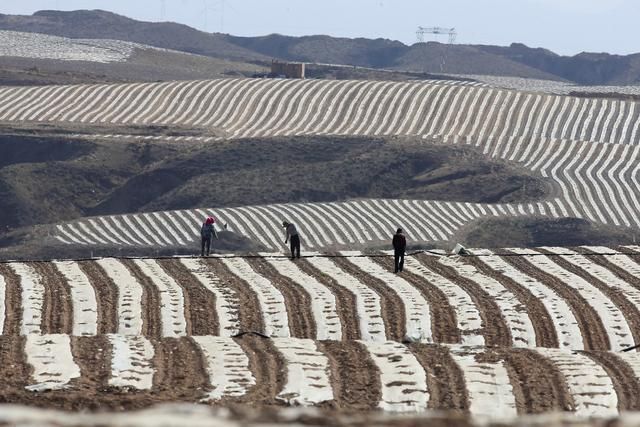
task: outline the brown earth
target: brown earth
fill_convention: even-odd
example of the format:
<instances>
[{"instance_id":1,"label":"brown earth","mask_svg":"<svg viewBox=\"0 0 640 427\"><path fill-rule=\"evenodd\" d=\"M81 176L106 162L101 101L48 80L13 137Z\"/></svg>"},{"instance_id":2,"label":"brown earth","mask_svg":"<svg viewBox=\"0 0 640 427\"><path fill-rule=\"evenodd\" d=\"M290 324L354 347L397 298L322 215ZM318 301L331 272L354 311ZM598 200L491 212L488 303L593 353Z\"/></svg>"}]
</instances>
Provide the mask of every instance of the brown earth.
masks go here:
<instances>
[{"instance_id":1,"label":"brown earth","mask_svg":"<svg viewBox=\"0 0 640 427\"><path fill-rule=\"evenodd\" d=\"M487 345L508 348L513 345L510 330L496 301L474 281L460 276L453 269L442 264L436 256L417 253L412 256L427 268L456 284L468 294L480 316L482 329L475 331L460 331L455 310L441 288L419 276L404 271L400 276L421 292L430 306L431 326L434 343L461 344L464 333L482 334ZM585 300L578 292L544 271L535 267L522 256L515 256L504 249L498 256L527 275L547 286L566 302L576 319L586 348L590 350L610 350L610 345L605 326L594 307L594 302ZM186 332L190 335L224 335L230 333L220 329L215 295L196 279L195 275L176 259L157 259L161 268L177 282L183 291ZM36 271L44 288L41 328L44 333L72 333L73 305L68 282L51 262L27 262ZM311 296L293 280L281 275L261 257L245 258L255 271L271 282L284 296L291 333L293 337L317 339L317 328L311 304ZM235 302L231 308L239 320L238 331L264 333L265 327L257 292L243 278L232 274L220 258L205 258L202 263ZM556 348L561 344L551 318L544 305L519 283L487 268L476 257L462 257L459 262L468 263L504 286L518 300L517 309L528 316L536 334L536 346ZM403 342L406 334L406 308L393 286L362 271L347 257L333 256L332 260L339 268L355 277L379 296L381 314L387 339ZM115 333L123 319L119 318L118 288L98 263L86 259L77 263L87 276L96 296L98 334ZM304 271L326 286L334 295L344 340L361 339L360 324L355 295L303 259L294 262ZM149 338L160 338L163 329L159 289L129 258L123 261L143 288L142 300L143 335ZM21 278L14 273L9 263L0 263L0 273L6 287L4 333L18 336L23 320ZM618 306L633 331L640 320L640 312L623 295L580 270L554 258L557 263L599 287L607 298L603 303ZM390 256L372 255L371 259L392 273L392 261ZM640 287L640 279L613 268L613 274L618 274L632 286ZM601 257L586 254L596 260Z\"/></svg>"}]
</instances>

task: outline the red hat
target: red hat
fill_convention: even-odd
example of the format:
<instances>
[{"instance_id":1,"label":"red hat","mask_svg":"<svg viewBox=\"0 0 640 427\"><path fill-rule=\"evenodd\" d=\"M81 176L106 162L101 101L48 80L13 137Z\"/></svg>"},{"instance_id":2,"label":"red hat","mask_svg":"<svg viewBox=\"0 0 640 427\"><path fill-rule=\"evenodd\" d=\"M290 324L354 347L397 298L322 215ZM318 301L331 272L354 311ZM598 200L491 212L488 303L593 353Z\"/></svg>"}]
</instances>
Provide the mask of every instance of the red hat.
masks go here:
<instances>
[{"instance_id":1,"label":"red hat","mask_svg":"<svg viewBox=\"0 0 640 427\"><path fill-rule=\"evenodd\" d=\"M212 217L208 217L206 220L206 224L213 224L215 221L216 220Z\"/></svg>"}]
</instances>

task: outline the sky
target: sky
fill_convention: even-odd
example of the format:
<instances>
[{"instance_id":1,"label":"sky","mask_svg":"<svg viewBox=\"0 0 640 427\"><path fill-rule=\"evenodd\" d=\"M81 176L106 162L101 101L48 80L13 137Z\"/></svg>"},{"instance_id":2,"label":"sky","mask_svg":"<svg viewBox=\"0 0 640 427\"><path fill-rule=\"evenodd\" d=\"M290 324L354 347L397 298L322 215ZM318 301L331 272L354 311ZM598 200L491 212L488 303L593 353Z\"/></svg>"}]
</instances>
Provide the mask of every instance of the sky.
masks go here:
<instances>
[{"instance_id":1,"label":"sky","mask_svg":"<svg viewBox=\"0 0 640 427\"><path fill-rule=\"evenodd\" d=\"M362 0L94 0L0 0L0 14L29 14L42 9L72 10L81 9L103 9L144 21L170 21L182 23L209 32L221 32L242 36L254 36L275 33L295 36L321 34L343 37L387 38L409 44L416 43L417 26L455 28L458 34L456 43L504 45L519 42L532 47L543 47L564 55L573 55L584 51L623 54L640 52L640 0ZM446 36L426 36L425 40L447 41Z\"/></svg>"}]
</instances>

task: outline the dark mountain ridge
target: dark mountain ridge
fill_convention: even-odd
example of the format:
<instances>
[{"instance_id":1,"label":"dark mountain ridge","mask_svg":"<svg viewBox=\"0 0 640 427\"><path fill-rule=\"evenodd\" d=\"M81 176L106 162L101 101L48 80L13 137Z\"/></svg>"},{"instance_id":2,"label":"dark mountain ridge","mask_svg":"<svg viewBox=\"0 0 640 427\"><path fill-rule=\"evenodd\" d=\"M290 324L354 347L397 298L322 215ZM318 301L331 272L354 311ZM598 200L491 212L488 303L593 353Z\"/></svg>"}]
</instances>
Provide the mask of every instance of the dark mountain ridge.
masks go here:
<instances>
[{"instance_id":1,"label":"dark mountain ridge","mask_svg":"<svg viewBox=\"0 0 640 427\"><path fill-rule=\"evenodd\" d=\"M603 53L583 53L573 56L562 56L542 48L531 48L517 42L507 46L469 45L449 45L433 42L408 45L387 39L341 38L322 35L292 37L275 34L258 37L240 37L217 33L206 33L181 24L166 22L158 23L142 22L109 12L98 10L68 11L39 11L30 16L16 15L0 15L0 29L41 33L76 38L107 38L124 40L230 60L259 63L269 62L273 58L286 60L338 64L416 72L499 75L560 80L564 80L586 85L629 84L640 82L640 54L622 56Z\"/></svg>"}]
</instances>

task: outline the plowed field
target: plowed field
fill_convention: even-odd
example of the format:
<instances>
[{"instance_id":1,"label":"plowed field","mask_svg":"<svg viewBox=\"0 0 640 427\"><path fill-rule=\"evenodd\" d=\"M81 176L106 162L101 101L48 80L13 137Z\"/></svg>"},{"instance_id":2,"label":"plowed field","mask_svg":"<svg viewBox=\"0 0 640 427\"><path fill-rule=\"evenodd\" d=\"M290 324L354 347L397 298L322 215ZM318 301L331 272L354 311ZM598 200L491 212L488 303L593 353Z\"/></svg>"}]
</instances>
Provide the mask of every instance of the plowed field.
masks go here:
<instances>
[{"instance_id":1,"label":"plowed field","mask_svg":"<svg viewBox=\"0 0 640 427\"><path fill-rule=\"evenodd\" d=\"M4 384L0 391L0 401L66 409L137 408L157 403L178 401L268 406L297 405L346 410L383 409L390 412L421 412L432 409L489 417L505 417L553 411L568 411L587 416L612 417L621 411L640 410L640 355L620 350L635 344L640 318L636 303L640 290L640 254L635 247L614 248L586 247L572 249L547 247L534 250L512 249L496 253L475 249L476 256L464 257L418 253L408 257L402 274L392 274L392 258L382 254L316 255L293 261L279 256L143 259L103 259L79 261L0 263L0 300L1 304L0 371Z\"/></svg>"}]
</instances>

